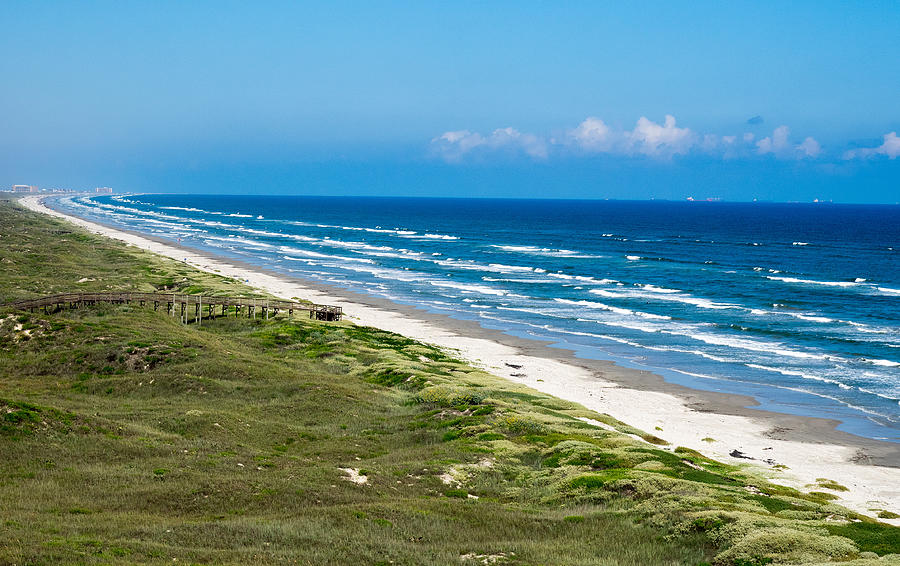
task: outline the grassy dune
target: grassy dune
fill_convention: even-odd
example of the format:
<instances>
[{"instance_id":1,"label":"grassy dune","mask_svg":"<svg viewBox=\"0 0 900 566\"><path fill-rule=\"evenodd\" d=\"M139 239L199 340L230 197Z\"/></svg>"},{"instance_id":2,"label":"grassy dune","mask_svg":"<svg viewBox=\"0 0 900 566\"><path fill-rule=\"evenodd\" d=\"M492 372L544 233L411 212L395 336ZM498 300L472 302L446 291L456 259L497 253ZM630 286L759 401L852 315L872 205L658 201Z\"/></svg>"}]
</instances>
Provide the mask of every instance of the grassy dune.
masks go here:
<instances>
[{"instance_id":1,"label":"grassy dune","mask_svg":"<svg viewBox=\"0 0 900 566\"><path fill-rule=\"evenodd\" d=\"M270 320L222 317L197 326L133 305L103 305L51 314L0 312L0 564L111 563L493 564L764 564L776 562L888 564L900 549L900 530L855 514L831 503L841 486L824 481L819 492L803 493L769 483L741 468L715 462L602 415L475 370L432 347L377 329L280 317ZM0 301L72 290L128 290L252 294L241 284L83 233L65 224L0 201Z\"/></svg>"}]
</instances>

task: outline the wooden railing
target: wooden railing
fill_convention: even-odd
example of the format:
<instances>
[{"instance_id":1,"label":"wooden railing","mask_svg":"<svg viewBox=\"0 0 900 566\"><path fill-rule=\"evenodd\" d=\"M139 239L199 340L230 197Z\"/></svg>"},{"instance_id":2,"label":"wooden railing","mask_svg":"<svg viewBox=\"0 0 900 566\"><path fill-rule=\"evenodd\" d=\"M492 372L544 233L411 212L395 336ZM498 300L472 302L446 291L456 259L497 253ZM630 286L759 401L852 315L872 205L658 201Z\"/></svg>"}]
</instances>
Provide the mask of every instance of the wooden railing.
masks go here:
<instances>
[{"instance_id":1,"label":"wooden railing","mask_svg":"<svg viewBox=\"0 0 900 566\"><path fill-rule=\"evenodd\" d=\"M51 308L59 310L65 307L72 308L99 303L129 304L138 303L142 306L151 303L156 311L165 303L168 312L175 316L180 308L181 319L185 321L192 305L194 309L194 320L201 321L204 315L203 308L207 309L207 318L214 316L216 307L221 307L221 315L226 315L233 306L235 316L239 316L244 309L248 317L262 316L267 318L276 315L281 311L287 311L291 317L295 311L309 312L309 318L327 321L340 321L342 316L342 307L271 299L259 298L167 293L140 293L102 292L100 293L65 293L17 301L5 304L2 308L33 311L42 308L48 313Z\"/></svg>"}]
</instances>

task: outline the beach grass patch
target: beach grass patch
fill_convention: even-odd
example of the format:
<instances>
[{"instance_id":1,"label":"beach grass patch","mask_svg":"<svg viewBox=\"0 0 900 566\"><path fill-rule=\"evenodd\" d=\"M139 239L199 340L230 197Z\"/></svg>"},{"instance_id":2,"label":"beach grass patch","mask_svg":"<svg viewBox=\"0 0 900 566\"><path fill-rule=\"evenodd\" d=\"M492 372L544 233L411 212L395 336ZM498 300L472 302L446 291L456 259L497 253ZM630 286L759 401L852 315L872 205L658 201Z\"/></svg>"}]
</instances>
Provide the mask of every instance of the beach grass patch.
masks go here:
<instances>
[{"instance_id":1,"label":"beach grass patch","mask_svg":"<svg viewBox=\"0 0 900 566\"><path fill-rule=\"evenodd\" d=\"M811 491L807 493L808 497L812 499L817 501L824 502L833 501L839 499L839 496L831 493L815 491Z\"/></svg>"},{"instance_id":2,"label":"beach grass patch","mask_svg":"<svg viewBox=\"0 0 900 566\"><path fill-rule=\"evenodd\" d=\"M480 406L484 401L484 395L480 392L468 389L447 385L436 385L423 388L416 394L415 399L418 403L438 407L455 407L461 410L468 410L470 406ZM479 415L487 414L491 411L479 411ZM481 407L476 407L476 409L481 409Z\"/></svg>"},{"instance_id":3,"label":"beach grass patch","mask_svg":"<svg viewBox=\"0 0 900 566\"><path fill-rule=\"evenodd\" d=\"M612 469L586 474L580 475L568 481L565 487L569 490L591 490L600 489L616 481L629 477L629 469Z\"/></svg>"},{"instance_id":4,"label":"beach grass patch","mask_svg":"<svg viewBox=\"0 0 900 566\"><path fill-rule=\"evenodd\" d=\"M871 520L863 520L844 524L829 524L824 527L832 534L847 538L854 541L861 551L874 552L879 555L896 554L900 548L900 528Z\"/></svg>"},{"instance_id":5,"label":"beach grass patch","mask_svg":"<svg viewBox=\"0 0 900 566\"><path fill-rule=\"evenodd\" d=\"M848 488L832 480L829 480L825 478L817 478L816 483L812 486L830 490L846 492Z\"/></svg>"},{"instance_id":6,"label":"beach grass patch","mask_svg":"<svg viewBox=\"0 0 900 566\"><path fill-rule=\"evenodd\" d=\"M749 495L747 498L760 504L768 511L773 514L787 510L801 509L799 507L785 500L775 497L770 497L763 495Z\"/></svg>"},{"instance_id":7,"label":"beach grass patch","mask_svg":"<svg viewBox=\"0 0 900 566\"><path fill-rule=\"evenodd\" d=\"M487 441L502 440L506 438L504 434L493 432L486 432L478 435L478 440Z\"/></svg>"}]
</instances>

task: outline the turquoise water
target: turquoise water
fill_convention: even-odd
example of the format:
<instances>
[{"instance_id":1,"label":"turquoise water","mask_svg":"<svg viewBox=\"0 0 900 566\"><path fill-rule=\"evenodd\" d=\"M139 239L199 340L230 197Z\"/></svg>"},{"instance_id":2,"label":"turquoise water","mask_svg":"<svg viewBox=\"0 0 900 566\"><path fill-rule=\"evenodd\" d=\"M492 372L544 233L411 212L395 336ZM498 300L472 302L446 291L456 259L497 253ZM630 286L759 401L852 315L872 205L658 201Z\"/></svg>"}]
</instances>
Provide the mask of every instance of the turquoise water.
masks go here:
<instances>
[{"instance_id":1,"label":"turquoise water","mask_svg":"<svg viewBox=\"0 0 900 566\"><path fill-rule=\"evenodd\" d=\"M839 419L843 431L900 442L900 206L727 203L183 195L146 195L67 197L52 205L90 219L147 233L288 274L423 307L526 338L549 340L584 357L606 359L660 373L668 380L703 389L751 394L768 410Z\"/></svg>"}]
</instances>

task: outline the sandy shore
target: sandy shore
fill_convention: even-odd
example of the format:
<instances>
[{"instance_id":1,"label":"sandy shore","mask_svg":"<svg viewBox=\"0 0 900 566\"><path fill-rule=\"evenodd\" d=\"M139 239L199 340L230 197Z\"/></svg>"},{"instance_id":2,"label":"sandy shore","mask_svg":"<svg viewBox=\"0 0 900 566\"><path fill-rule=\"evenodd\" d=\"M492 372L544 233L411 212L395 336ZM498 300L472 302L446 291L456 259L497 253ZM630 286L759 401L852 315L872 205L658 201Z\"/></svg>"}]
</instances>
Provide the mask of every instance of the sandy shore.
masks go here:
<instances>
[{"instance_id":1,"label":"sandy shore","mask_svg":"<svg viewBox=\"0 0 900 566\"><path fill-rule=\"evenodd\" d=\"M483 328L474 322L461 321L405 305L276 274L241 262L227 260L141 235L112 228L61 213L45 206L37 195L21 199L21 204L29 209L62 218L88 230L188 264L199 269L238 279L273 295L341 306L349 319L358 324L374 326L455 351L459 357L498 376L612 416L631 425L666 439L673 446L684 446L729 463L753 466L773 481L802 489L816 482L816 478L826 478L850 488L848 492L833 492L843 505L871 516L873 508L900 512L900 445L865 439L835 430L835 421L779 414L753 409L755 401L748 397L699 391L667 383L658 375L622 367L610 362L577 359L566 351ZM736 450L748 458L736 458L729 455ZM787 467L786 471L772 467L777 464ZM900 525L900 520L887 521Z\"/></svg>"}]
</instances>

